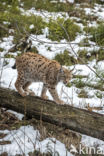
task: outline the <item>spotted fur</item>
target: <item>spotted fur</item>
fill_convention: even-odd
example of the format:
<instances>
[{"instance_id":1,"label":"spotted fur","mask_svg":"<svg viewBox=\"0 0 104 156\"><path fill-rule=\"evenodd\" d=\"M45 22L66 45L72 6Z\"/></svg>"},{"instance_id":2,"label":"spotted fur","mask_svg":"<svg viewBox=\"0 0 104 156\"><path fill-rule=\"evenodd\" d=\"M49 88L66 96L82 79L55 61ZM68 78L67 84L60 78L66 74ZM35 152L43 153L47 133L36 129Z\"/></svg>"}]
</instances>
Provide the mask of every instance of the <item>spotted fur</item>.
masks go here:
<instances>
[{"instance_id":1,"label":"spotted fur","mask_svg":"<svg viewBox=\"0 0 104 156\"><path fill-rule=\"evenodd\" d=\"M46 93L47 89L48 89L51 94L53 98L56 103L63 104L63 101L60 100L57 93L56 88L58 82L63 81L64 84L67 84L71 78L72 76L71 71L68 70L60 65L57 61L53 60L50 60L41 55L29 52L28 53L24 53L23 55L17 57L16 60L16 66L18 73L18 77L16 81L15 86L20 95L24 97L30 94L31 95L35 95L32 91L28 89L32 82L43 82L43 87L41 95L42 98L47 99Z\"/></svg>"}]
</instances>

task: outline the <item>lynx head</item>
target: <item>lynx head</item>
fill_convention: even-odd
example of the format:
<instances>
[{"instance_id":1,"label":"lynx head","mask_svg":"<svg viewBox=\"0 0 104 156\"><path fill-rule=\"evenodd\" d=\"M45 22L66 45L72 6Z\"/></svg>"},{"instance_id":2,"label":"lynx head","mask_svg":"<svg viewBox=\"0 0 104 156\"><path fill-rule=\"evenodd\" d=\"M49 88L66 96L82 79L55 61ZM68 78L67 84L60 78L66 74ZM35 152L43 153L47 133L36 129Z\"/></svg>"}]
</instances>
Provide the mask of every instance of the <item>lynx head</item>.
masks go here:
<instances>
[{"instance_id":1,"label":"lynx head","mask_svg":"<svg viewBox=\"0 0 104 156\"><path fill-rule=\"evenodd\" d=\"M62 81L66 86L69 82L69 81L72 77L72 71L74 70L69 70L61 66L59 73L59 81Z\"/></svg>"}]
</instances>

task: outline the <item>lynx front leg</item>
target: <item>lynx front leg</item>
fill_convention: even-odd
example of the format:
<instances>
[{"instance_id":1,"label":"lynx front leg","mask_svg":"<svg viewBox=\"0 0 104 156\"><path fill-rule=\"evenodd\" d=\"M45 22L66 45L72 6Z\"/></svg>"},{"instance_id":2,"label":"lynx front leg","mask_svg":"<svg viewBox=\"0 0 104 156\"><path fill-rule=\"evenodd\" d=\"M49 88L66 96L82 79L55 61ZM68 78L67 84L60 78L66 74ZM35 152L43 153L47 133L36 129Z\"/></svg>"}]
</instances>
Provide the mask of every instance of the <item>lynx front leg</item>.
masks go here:
<instances>
[{"instance_id":1,"label":"lynx front leg","mask_svg":"<svg viewBox=\"0 0 104 156\"><path fill-rule=\"evenodd\" d=\"M63 104L65 103L61 100L60 100L56 90L54 86L53 87L49 86L48 88L50 93L51 93L52 96L54 100L57 104Z\"/></svg>"},{"instance_id":2,"label":"lynx front leg","mask_svg":"<svg viewBox=\"0 0 104 156\"><path fill-rule=\"evenodd\" d=\"M48 95L47 97L46 94L47 89L44 83L43 85L43 89L42 90L41 97L44 99L48 99Z\"/></svg>"},{"instance_id":3,"label":"lynx front leg","mask_svg":"<svg viewBox=\"0 0 104 156\"><path fill-rule=\"evenodd\" d=\"M29 95L30 94L26 91L24 91L23 86L25 83L24 77L22 76L23 77L18 77L15 83L15 86L20 95L24 97L25 96Z\"/></svg>"},{"instance_id":4,"label":"lynx front leg","mask_svg":"<svg viewBox=\"0 0 104 156\"><path fill-rule=\"evenodd\" d=\"M26 85L23 86L24 91L28 92L31 96L35 96L35 93L29 89L29 85L30 86L32 82L28 82L24 84Z\"/></svg>"}]
</instances>

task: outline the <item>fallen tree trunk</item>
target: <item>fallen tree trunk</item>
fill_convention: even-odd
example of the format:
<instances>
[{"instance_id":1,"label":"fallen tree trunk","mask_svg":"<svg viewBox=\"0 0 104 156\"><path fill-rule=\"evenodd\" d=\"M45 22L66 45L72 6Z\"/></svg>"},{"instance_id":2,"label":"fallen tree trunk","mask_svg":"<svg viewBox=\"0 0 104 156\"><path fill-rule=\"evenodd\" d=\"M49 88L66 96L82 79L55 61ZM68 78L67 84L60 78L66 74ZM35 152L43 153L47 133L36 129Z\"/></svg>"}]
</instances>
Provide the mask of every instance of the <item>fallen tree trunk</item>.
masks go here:
<instances>
[{"instance_id":1,"label":"fallen tree trunk","mask_svg":"<svg viewBox=\"0 0 104 156\"><path fill-rule=\"evenodd\" d=\"M42 120L49 123L64 127L77 132L88 135L93 137L98 138L104 141L104 115L98 114L99 113L90 112L82 109L71 107L73 106L65 105L59 105L49 100L44 100L38 97L34 97L28 96L24 98L22 97L16 92L15 91L3 88L0 88L0 106L16 111L22 113L24 113L27 117L32 118L32 117L38 119L38 120Z\"/></svg>"}]
</instances>

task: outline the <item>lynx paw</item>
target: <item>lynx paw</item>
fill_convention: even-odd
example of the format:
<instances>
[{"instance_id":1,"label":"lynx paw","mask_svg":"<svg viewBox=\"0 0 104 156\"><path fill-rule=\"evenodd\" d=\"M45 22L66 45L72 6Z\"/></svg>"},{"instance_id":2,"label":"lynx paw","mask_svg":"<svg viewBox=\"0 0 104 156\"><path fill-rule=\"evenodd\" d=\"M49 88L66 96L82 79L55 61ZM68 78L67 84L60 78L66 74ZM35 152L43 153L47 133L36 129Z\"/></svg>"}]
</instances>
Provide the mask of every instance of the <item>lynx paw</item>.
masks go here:
<instances>
[{"instance_id":1,"label":"lynx paw","mask_svg":"<svg viewBox=\"0 0 104 156\"><path fill-rule=\"evenodd\" d=\"M31 91L29 93L30 96L35 96L35 93Z\"/></svg>"},{"instance_id":2,"label":"lynx paw","mask_svg":"<svg viewBox=\"0 0 104 156\"><path fill-rule=\"evenodd\" d=\"M64 105L66 103L64 101L60 100L61 101L56 101L57 105L58 104Z\"/></svg>"},{"instance_id":3,"label":"lynx paw","mask_svg":"<svg viewBox=\"0 0 104 156\"><path fill-rule=\"evenodd\" d=\"M22 95L24 97L29 95L29 92L25 91L26 92L21 93L21 97Z\"/></svg>"},{"instance_id":4,"label":"lynx paw","mask_svg":"<svg viewBox=\"0 0 104 156\"><path fill-rule=\"evenodd\" d=\"M28 94L28 95L33 96L35 96L35 93L29 89L28 89L24 91L29 93Z\"/></svg>"},{"instance_id":5,"label":"lynx paw","mask_svg":"<svg viewBox=\"0 0 104 156\"><path fill-rule=\"evenodd\" d=\"M42 98L48 100L48 96L44 95L46 96L42 96Z\"/></svg>"}]
</instances>

